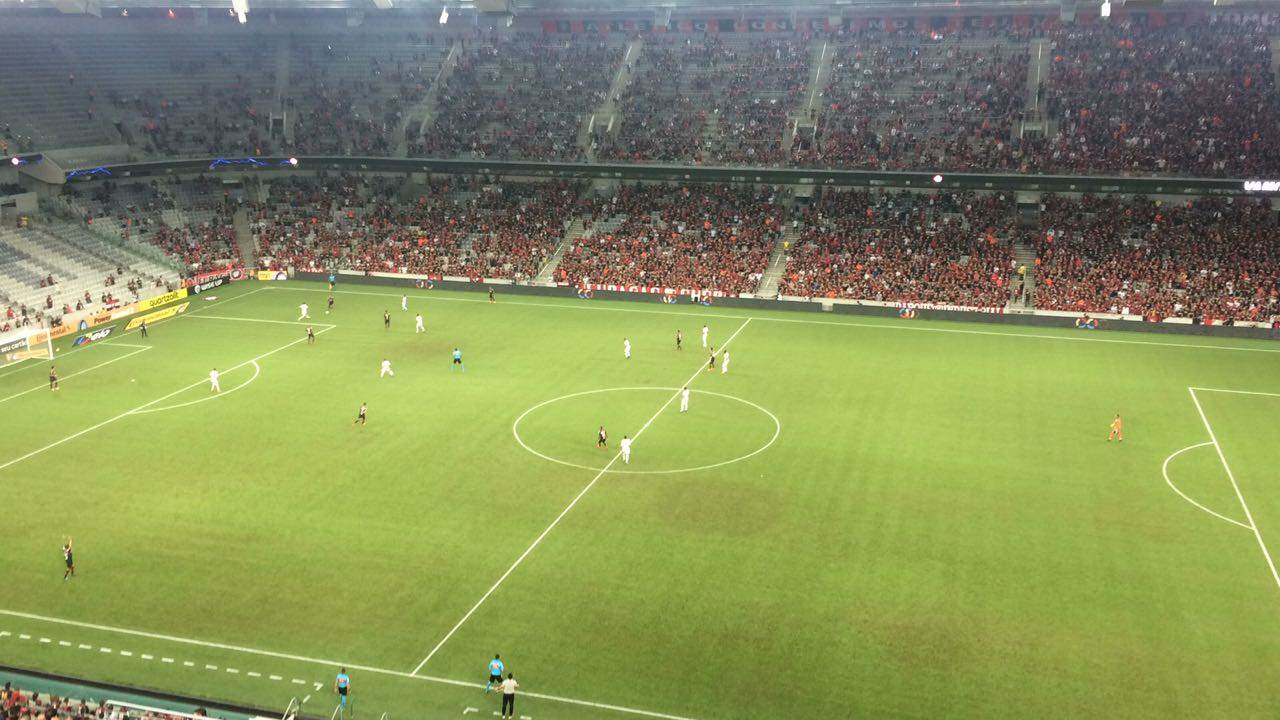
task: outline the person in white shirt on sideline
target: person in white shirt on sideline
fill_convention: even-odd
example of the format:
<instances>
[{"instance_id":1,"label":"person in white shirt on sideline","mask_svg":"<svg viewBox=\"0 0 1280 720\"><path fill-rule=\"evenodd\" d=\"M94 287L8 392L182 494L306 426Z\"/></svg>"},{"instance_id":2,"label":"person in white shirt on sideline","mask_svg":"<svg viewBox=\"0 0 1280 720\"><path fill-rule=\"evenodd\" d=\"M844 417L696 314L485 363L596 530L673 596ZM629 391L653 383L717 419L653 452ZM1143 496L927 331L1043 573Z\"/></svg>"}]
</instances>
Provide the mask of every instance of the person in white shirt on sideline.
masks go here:
<instances>
[{"instance_id":1,"label":"person in white shirt on sideline","mask_svg":"<svg viewBox=\"0 0 1280 720\"><path fill-rule=\"evenodd\" d=\"M730 353L726 350L722 352L721 361L721 374L726 374L728 370L730 357Z\"/></svg>"},{"instance_id":2,"label":"person in white shirt on sideline","mask_svg":"<svg viewBox=\"0 0 1280 720\"><path fill-rule=\"evenodd\" d=\"M516 718L514 707L516 691L519 686L519 682L515 681L512 673L508 673L507 679L501 682L502 694L502 718Z\"/></svg>"},{"instance_id":3,"label":"person in white shirt on sideline","mask_svg":"<svg viewBox=\"0 0 1280 720\"><path fill-rule=\"evenodd\" d=\"M684 386L681 392L680 413L687 412L688 410L690 391L688 386Z\"/></svg>"},{"instance_id":4,"label":"person in white shirt on sideline","mask_svg":"<svg viewBox=\"0 0 1280 720\"><path fill-rule=\"evenodd\" d=\"M210 371L209 375L211 386L211 392L218 393L220 392L219 373L215 368Z\"/></svg>"},{"instance_id":5,"label":"person in white shirt on sideline","mask_svg":"<svg viewBox=\"0 0 1280 720\"><path fill-rule=\"evenodd\" d=\"M629 457L630 459L632 441L628 436L624 435L623 439L621 440L620 447L622 457L625 464L629 464Z\"/></svg>"},{"instance_id":6,"label":"person in white shirt on sideline","mask_svg":"<svg viewBox=\"0 0 1280 720\"><path fill-rule=\"evenodd\" d=\"M628 338L624 338L624 359L630 359L631 355L631 344Z\"/></svg>"},{"instance_id":7,"label":"person in white shirt on sideline","mask_svg":"<svg viewBox=\"0 0 1280 720\"><path fill-rule=\"evenodd\" d=\"M390 374L393 378L395 375L391 367L391 363L388 359L384 359L381 365L380 378Z\"/></svg>"},{"instance_id":8,"label":"person in white shirt on sideline","mask_svg":"<svg viewBox=\"0 0 1280 720\"><path fill-rule=\"evenodd\" d=\"M298 319L300 321L304 319L309 319L309 306L306 302L299 305L300 309L300 315Z\"/></svg>"},{"instance_id":9,"label":"person in white shirt on sideline","mask_svg":"<svg viewBox=\"0 0 1280 720\"><path fill-rule=\"evenodd\" d=\"M704 348L708 347L708 338L709 330L708 326L704 324L701 331L702 345Z\"/></svg>"},{"instance_id":10,"label":"person in white shirt on sideline","mask_svg":"<svg viewBox=\"0 0 1280 720\"><path fill-rule=\"evenodd\" d=\"M424 321L420 313L417 313L415 320L415 334L425 332Z\"/></svg>"}]
</instances>

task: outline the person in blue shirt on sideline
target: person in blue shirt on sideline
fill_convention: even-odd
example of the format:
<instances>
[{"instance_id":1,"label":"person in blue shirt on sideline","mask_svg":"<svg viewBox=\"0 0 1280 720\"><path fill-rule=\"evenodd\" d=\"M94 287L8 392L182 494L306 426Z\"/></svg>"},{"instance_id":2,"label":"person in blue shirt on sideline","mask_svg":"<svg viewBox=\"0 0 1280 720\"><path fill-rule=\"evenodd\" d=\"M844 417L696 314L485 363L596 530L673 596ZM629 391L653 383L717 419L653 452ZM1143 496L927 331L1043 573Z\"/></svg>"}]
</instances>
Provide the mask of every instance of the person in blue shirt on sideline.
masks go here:
<instances>
[{"instance_id":1,"label":"person in blue shirt on sideline","mask_svg":"<svg viewBox=\"0 0 1280 720\"><path fill-rule=\"evenodd\" d=\"M350 679L344 666L336 676L334 685L335 691L340 695L340 705L344 714L347 705L347 701L350 688Z\"/></svg>"},{"instance_id":2,"label":"person in blue shirt on sideline","mask_svg":"<svg viewBox=\"0 0 1280 720\"><path fill-rule=\"evenodd\" d=\"M462 360L462 353L460 349L454 348L452 355L452 368L460 368L465 373L465 366Z\"/></svg>"},{"instance_id":3,"label":"person in blue shirt on sideline","mask_svg":"<svg viewBox=\"0 0 1280 720\"><path fill-rule=\"evenodd\" d=\"M489 678L484 691L487 695L491 690L494 685L501 685L502 681L502 674L504 670L504 665L497 653L488 665Z\"/></svg>"}]
</instances>

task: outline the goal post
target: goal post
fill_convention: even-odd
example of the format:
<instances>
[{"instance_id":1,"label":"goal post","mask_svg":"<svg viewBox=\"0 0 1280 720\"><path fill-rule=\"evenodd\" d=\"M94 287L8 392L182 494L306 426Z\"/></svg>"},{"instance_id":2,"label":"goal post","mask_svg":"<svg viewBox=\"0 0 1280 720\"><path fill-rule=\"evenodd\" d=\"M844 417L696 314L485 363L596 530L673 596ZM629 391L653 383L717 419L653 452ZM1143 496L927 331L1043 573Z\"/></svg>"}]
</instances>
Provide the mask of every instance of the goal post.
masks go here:
<instances>
[{"instance_id":1,"label":"goal post","mask_svg":"<svg viewBox=\"0 0 1280 720\"><path fill-rule=\"evenodd\" d=\"M0 334L0 367L6 366L31 359L52 359L54 355L51 333L43 329L20 328L11 332Z\"/></svg>"}]
</instances>

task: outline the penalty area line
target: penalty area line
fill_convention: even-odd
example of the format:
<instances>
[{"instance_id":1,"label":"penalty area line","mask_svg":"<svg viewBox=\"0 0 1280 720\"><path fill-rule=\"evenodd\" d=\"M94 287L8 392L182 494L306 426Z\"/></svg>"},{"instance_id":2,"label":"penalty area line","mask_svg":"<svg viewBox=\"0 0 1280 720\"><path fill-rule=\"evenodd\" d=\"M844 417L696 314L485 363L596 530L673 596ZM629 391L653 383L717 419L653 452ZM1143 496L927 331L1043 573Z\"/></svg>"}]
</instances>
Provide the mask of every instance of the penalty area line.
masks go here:
<instances>
[{"instance_id":1,"label":"penalty area line","mask_svg":"<svg viewBox=\"0 0 1280 720\"><path fill-rule=\"evenodd\" d=\"M0 464L0 471L62 445L75 439L144 410L186 391L209 382L206 378L189 384L174 391L57 440L30 452ZM284 350L306 341L306 337L302 337L229 368L225 372L230 372L249 365ZM329 328L320 330L317 335L326 332Z\"/></svg>"},{"instance_id":2,"label":"penalty area line","mask_svg":"<svg viewBox=\"0 0 1280 720\"><path fill-rule=\"evenodd\" d=\"M185 645L332 667L344 667L353 670L394 677L472 689L484 689L482 683L423 675L336 660L310 657L150 632L41 615L12 610L0 609L0 615L40 622L175 643ZM533 692L521 692L523 696L560 703L606 710L624 714L667 720L695 720L688 717L546 694ZM184 666L195 667L195 662L183 661ZM271 676L271 680L282 680L283 676ZM81 649L93 649L88 645L80 645Z\"/></svg>"},{"instance_id":3,"label":"penalty area line","mask_svg":"<svg viewBox=\"0 0 1280 720\"><path fill-rule=\"evenodd\" d=\"M65 380L73 378L141 353L152 348L148 346L142 346L137 349L90 367L59 378L59 383ZM8 401L48 387L48 384L42 384L0 399L0 403Z\"/></svg>"},{"instance_id":4,"label":"penalty area line","mask_svg":"<svg viewBox=\"0 0 1280 720\"><path fill-rule=\"evenodd\" d=\"M1187 388L1212 444L1229 479L1244 512L1248 526L1253 532L1266 561L1275 582L1280 588L1280 575L1254 518L1230 467L1214 431L1198 399L1195 388Z\"/></svg>"},{"instance_id":5,"label":"penalty area line","mask_svg":"<svg viewBox=\"0 0 1280 720\"><path fill-rule=\"evenodd\" d=\"M524 551L515 561L445 635L410 674L416 675L521 564L555 528L558 524L613 466L621 456L620 450L565 507L560 513ZM682 389L677 389L632 437L634 443L680 394ZM751 318L747 318L722 345L718 354L722 354L730 344L747 326L751 322ZM705 366L700 363L698 368L694 373L683 385L690 385L703 371Z\"/></svg>"}]
</instances>

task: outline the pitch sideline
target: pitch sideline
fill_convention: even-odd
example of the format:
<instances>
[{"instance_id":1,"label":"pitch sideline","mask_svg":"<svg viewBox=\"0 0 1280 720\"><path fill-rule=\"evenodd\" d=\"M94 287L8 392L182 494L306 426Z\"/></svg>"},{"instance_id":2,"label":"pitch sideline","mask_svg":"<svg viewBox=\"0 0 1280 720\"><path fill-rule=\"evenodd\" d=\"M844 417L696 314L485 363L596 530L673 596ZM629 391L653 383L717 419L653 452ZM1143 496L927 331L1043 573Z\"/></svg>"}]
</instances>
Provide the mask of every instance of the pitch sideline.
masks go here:
<instances>
[{"instance_id":1,"label":"pitch sideline","mask_svg":"<svg viewBox=\"0 0 1280 720\"><path fill-rule=\"evenodd\" d=\"M343 667L364 672L474 689L484 689L484 684L416 674L336 660L311 657L181 637L132 629L85 622L4 609L0 609L0 615L34 621L194 646L331 667ZM520 695L549 701L663 720L695 720L688 717L540 693L522 691Z\"/></svg>"},{"instance_id":2,"label":"pitch sideline","mask_svg":"<svg viewBox=\"0 0 1280 720\"><path fill-rule=\"evenodd\" d=\"M712 317L726 319L852 327L991 336L1002 337L1153 346L1160 347L1272 353L1280 353L1280 348L1269 348L1135 340L1079 335L1054 335L1039 333L1001 332L950 328L928 327L890 323L846 322L715 313L701 313L666 310L515 301L504 300L502 304L518 306L672 315L676 314L703 318ZM415 292L411 297L446 302L486 303L487 299L475 298L436 297ZM362 291L334 290L332 293L386 297L395 297L397 293L386 293ZM329 292L321 288L302 288L272 285L263 289L302 292Z\"/></svg>"}]
</instances>

